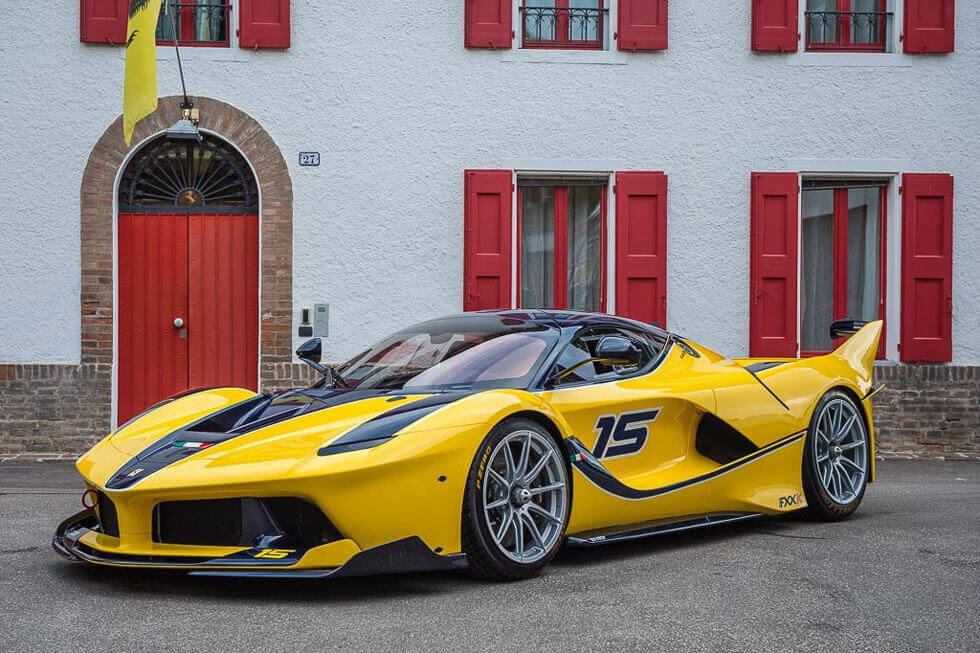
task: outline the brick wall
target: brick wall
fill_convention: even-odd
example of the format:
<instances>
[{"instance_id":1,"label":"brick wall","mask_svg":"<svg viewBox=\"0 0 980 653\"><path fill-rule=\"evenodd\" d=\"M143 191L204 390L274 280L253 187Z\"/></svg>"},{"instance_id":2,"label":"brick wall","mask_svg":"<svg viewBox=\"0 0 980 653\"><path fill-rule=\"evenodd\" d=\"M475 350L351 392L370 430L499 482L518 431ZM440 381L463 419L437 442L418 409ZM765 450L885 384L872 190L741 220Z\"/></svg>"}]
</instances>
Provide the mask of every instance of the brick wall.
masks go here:
<instances>
[{"instance_id":1,"label":"brick wall","mask_svg":"<svg viewBox=\"0 0 980 653\"><path fill-rule=\"evenodd\" d=\"M875 380L885 383L886 387L874 400L876 426L878 437L878 449L898 453L943 457L953 453L980 454L980 367L971 366L921 365L881 365L875 369Z\"/></svg>"},{"instance_id":2,"label":"brick wall","mask_svg":"<svg viewBox=\"0 0 980 653\"><path fill-rule=\"evenodd\" d=\"M111 376L109 366L94 364L77 365L0 365L0 453L45 452L80 453L105 435L110 425ZM934 457L951 457L957 453L980 456L980 367L929 365L888 365L876 367L876 379L887 386L875 399L878 451ZM262 363L262 390L271 390L307 385L314 379L313 373L302 363Z\"/></svg>"},{"instance_id":3,"label":"brick wall","mask_svg":"<svg viewBox=\"0 0 980 653\"><path fill-rule=\"evenodd\" d=\"M110 422L111 366L95 364L77 365L0 365L0 453L43 452L82 452L104 436L108 430Z\"/></svg>"}]
</instances>

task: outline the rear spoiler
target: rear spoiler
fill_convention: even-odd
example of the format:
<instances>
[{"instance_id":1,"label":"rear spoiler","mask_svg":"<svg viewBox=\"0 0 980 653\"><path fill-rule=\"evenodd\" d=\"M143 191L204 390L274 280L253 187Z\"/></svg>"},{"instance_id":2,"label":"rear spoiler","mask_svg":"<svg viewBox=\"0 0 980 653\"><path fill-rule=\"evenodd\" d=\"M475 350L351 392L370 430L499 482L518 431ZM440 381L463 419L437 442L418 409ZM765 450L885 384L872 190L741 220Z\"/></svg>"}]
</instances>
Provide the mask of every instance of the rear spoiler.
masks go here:
<instances>
[{"instance_id":1,"label":"rear spoiler","mask_svg":"<svg viewBox=\"0 0 980 653\"><path fill-rule=\"evenodd\" d=\"M870 322L847 318L845 319L834 321L829 328L831 339L836 339L851 336L856 333Z\"/></svg>"}]
</instances>

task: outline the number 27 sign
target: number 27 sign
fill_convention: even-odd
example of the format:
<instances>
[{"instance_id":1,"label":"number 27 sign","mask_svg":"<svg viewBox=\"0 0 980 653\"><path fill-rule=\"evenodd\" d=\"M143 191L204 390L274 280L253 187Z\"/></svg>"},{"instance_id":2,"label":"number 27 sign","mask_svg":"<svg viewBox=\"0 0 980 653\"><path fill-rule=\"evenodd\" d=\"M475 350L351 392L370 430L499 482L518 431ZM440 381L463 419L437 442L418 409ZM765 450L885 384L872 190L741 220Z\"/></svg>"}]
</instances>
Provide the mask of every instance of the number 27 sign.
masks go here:
<instances>
[{"instance_id":1,"label":"number 27 sign","mask_svg":"<svg viewBox=\"0 0 980 653\"><path fill-rule=\"evenodd\" d=\"M299 152L299 166L320 166L320 152Z\"/></svg>"}]
</instances>

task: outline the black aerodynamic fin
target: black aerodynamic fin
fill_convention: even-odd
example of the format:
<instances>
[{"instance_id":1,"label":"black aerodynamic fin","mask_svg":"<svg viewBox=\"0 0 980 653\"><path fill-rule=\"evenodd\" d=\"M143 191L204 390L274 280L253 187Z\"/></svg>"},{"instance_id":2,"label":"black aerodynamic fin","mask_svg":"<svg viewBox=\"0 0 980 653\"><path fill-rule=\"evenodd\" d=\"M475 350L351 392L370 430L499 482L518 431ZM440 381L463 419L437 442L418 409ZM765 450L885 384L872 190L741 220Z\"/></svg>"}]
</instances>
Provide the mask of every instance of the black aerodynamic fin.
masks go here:
<instances>
[{"instance_id":1,"label":"black aerodynamic fin","mask_svg":"<svg viewBox=\"0 0 980 653\"><path fill-rule=\"evenodd\" d=\"M365 422L337 438L319 450L318 455L323 456L374 447L390 439L399 431L416 421L442 407L472 394L471 392L454 392L434 395L398 406Z\"/></svg>"},{"instance_id":2,"label":"black aerodynamic fin","mask_svg":"<svg viewBox=\"0 0 980 653\"><path fill-rule=\"evenodd\" d=\"M695 448L700 454L713 461L724 465L757 451L758 447L739 431L713 414L705 413L699 422L695 439Z\"/></svg>"},{"instance_id":3,"label":"black aerodynamic fin","mask_svg":"<svg viewBox=\"0 0 980 653\"><path fill-rule=\"evenodd\" d=\"M787 410L789 410L789 406L761 379L759 377L756 371L753 370L748 367L742 368L748 373L777 401Z\"/></svg>"}]
</instances>

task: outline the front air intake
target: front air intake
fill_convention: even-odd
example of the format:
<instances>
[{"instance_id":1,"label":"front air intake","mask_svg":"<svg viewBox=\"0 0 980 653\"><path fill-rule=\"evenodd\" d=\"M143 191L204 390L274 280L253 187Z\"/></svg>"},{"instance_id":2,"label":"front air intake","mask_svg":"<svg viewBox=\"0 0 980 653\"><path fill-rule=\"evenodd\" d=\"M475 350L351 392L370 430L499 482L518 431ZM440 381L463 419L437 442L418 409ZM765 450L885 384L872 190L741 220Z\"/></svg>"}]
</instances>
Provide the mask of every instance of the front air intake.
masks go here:
<instances>
[{"instance_id":1,"label":"front air intake","mask_svg":"<svg viewBox=\"0 0 980 653\"><path fill-rule=\"evenodd\" d=\"M252 546L263 536L276 537L275 546L287 548L310 548L343 538L328 519L312 502L294 497L274 497L270 498L241 498L166 502L155 505L153 513L153 541L165 544L208 546Z\"/></svg>"},{"instance_id":2,"label":"front air intake","mask_svg":"<svg viewBox=\"0 0 980 653\"><path fill-rule=\"evenodd\" d=\"M96 513L98 517L100 530L103 534L115 537L119 537L118 516L114 504L104 492L98 490L97 495Z\"/></svg>"}]
</instances>

